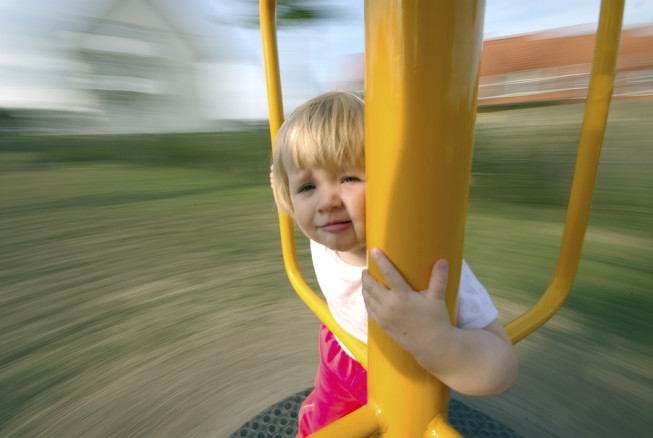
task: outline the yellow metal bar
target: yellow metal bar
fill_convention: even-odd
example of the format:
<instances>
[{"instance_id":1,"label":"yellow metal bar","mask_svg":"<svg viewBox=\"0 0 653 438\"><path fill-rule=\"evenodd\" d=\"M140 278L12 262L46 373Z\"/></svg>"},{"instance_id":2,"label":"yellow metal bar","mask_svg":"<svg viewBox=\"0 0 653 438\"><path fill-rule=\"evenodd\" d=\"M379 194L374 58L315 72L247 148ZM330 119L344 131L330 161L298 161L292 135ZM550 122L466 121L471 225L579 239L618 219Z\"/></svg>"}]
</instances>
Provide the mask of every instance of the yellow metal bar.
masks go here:
<instances>
[{"instance_id":1,"label":"yellow metal bar","mask_svg":"<svg viewBox=\"0 0 653 438\"><path fill-rule=\"evenodd\" d=\"M382 432L384 430L383 419L380 411L373 404L368 404L336 421L310 435L311 438L363 438L373 436L373 434Z\"/></svg>"},{"instance_id":2,"label":"yellow metal bar","mask_svg":"<svg viewBox=\"0 0 653 438\"><path fill-rule=\"evenodd\" d=\"M507 324L505 328L513 343L518 342L549 320L563 304L571 288L578 268L586 229L589 217L601 150L613 88L623 16L624 0L604 0L601 5L601 10L593 65L571 189L566 218L558 260L552 279L546 291L536 304L524 314Z\"/></svg>"},{"instance_id":3,"label":"yellow metal bar","mask_svg":"<svg viewBox=\"0 0 653 438\"><path fill-rule=\"evenodd\" d=\"M432 266L437 259L448 258L450 269L446 299L451 316L455 314L455 303L460 275L476 110L476 93L478 81L484 11L484 1L365 0L366 54L365 98L366 102L365 128L366 158L366 228L368 249L380 246L414 289L421 290L427 287ZM419 366L412 356L402 349L376 324L370 319L368 337L368 400L382 410L386 428L381 436L391 438L423 437L433 418L447 419L448 388ZM370 260L370 271L376 278L383 279L378 269ZM449 436L458 436L452 428Z\"/></svg>"},{"instance_id":4,"label":"yellow metal bar","mask_svg":"<svg viewBox=\"0 0 653 438\"><path fill-rule=\"evenodd\" d=\"M276 34L276 0L261 0L259 4L260 23L265 70L265 74L267 90L270 125L270 131L273 150L276 135L283 121L283 108L279 65L278 58L278 50Z\"/></svg>"},{"instance_id":5,"label":"yellow metal bar","mask_svg":"<svg viewBox=\"0 0 653 438\"><path fill-rule=\"evenodd\" d=\"M450 425L446 421L445 417L440 414L430 422L425 433L424 432L423 438L456 438L460 436L456 430Z\"/></svg>"},{"instance_id":6,"label":"yellow metal bar","mask_svg":"<svg viewBox=\"0 0 653 438\"><path fill-rule=\"evenodd\" d=\"M299 296L317 316L347 347L365 369L368 363L366 345L352 336L339 326L332 316L326 304L310 287L303 278L297 259L294 235L294 225L291 218L280 212L279 219L282 251L286 272L293 287ZM281 85L279 70L276 25L276 0L261 0L259 4L260 23L267 89L272 150L274 150L276 135L283 121L283 111Z\"/></svg>"},{"instance_id":7,"label":"yellow metal bar","mask_svg":"<svg viewBox=\"0 0 653 438\"><path fill-rule=\"evenodd\" d=\"M446 298L450 314L455 316L455 302L461 263L470 169L484 5L483 1L458 2L454 0L435 2L400 0L366 0L366 148L368 247L381 247L415 289L425 289L433 261L443 257L450 260L450 281ZM562 305L570 289L578 267L591 201L612 90L623 12L623 0L607 0L602 3L595 58L559 259L549 288L533 308L506 326L512 341L517 342L547 321ZM369 330L369 405L314 436L361 436L379 431L383 437L460 436L446 422L448 389L422 369L371 320ZM335 323L326 305L307 285L300 273L295 252L293 222L287 216L279 214L284 261L291 284L306 303L348 347L367 369L365 346L351 337ZM274 19L275 1L261 0L261 24L268 89L272 142L283 119ZM380 279L378 268L371 262L369 271Z\"/></svg>"}]
</instances>

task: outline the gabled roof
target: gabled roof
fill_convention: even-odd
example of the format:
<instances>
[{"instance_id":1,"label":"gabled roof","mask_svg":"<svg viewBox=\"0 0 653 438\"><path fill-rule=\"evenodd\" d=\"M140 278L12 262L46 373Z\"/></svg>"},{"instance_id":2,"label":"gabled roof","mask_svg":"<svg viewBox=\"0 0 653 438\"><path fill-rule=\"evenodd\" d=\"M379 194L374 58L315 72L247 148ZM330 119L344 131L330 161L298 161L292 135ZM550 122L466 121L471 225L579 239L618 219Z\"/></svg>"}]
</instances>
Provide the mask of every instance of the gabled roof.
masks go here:
<instances>
[{"instance_id":1,"label":"gabled roof","mask_svg":"<svg viewBox=\"0 0 653 438\"><path fill-rule=\"evenodd\" d=\"M92 32L95 27L99 26L124 5L128 5L133 8L136 3L140 4L151 11L162 22L167 23L169 29L182 38L196 56L201 59L211 59L223 61L236 60L254 62L248 51L243 50L243 42L240 31L236 26L230 26L210 20L209 14L221 14L219 9L203 9L197 5L190 7L188 3L175 0L78 0L81 4L86 5L82 12L88 20L85 32Z\"/></svg>"}]
</instances>

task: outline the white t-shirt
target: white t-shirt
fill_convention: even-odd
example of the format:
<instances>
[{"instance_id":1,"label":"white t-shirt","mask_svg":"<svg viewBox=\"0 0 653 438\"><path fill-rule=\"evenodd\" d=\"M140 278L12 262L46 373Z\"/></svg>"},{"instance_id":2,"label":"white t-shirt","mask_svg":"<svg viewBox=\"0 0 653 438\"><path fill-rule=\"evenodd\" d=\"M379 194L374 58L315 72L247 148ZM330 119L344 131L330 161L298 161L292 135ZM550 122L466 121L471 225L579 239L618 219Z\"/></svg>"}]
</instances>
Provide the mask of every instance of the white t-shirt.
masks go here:
<instances>
[{"instance_id":1,"label":"white t-shirt","mask_svg":"<svg viewBox=\"0 0 653 438\"><path fill-rule=\"evenodd\" d=\"M362 342L367 343L367 314L362 293L362 272L366 267L353 266L346 263L332 250L325 246L311 240L310 245L317 280L331 312L334 318L343 329ZM458 294L457 298L458 302L457 326L464 329L481 329L493 322L498 317L498 313L487 291L475 276L465 261L463 260ZM338 339L340 344L349 355L353 356Z\"/></svg>"}]
</instances>

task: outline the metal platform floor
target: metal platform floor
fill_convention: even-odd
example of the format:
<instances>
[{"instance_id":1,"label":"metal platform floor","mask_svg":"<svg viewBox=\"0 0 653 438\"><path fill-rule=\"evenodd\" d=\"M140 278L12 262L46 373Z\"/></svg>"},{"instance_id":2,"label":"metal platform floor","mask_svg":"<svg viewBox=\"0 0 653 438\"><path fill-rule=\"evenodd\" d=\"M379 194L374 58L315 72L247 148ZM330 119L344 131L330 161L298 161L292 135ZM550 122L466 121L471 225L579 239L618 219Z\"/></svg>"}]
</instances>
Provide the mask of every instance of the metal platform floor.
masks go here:
<instances>
[{"instance_id":1,"label":"metal platform floor","mask_svg":"<svg viewBox=\"0 0 653 438\"><path fill-rule=\"evenodd\" d=\"M295 437L297 430L297 415L301 404L313 388L308 388L278 402L261 412L241 426L238 430L233 433L229 438L284 438ZM494 420L490 417L456 400L450 399L448 422L465 438L520 438L513 430Z\"/></svg>"}]
</instances>

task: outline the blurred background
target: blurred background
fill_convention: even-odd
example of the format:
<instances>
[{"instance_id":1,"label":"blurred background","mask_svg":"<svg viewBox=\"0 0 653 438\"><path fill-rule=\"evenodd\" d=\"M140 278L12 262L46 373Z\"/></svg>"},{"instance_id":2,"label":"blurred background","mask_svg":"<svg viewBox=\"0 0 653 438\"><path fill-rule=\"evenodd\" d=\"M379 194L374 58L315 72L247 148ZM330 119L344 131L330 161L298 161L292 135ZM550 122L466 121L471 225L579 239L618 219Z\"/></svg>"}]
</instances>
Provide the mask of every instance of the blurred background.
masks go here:
<instances>
[{"instance_id":1,"label":"blurred background","mask_svg":"<svg viewBox=\"0 0 653 438\"><path fill-rule=\"evenodd\" d=\"M189 4L168 0L133 1L95 0L20 1L3 0L0 4L0 121L3 131L95 133L209 132L262 123L268 118L258 24L258 2L251 0L196 0ZM581 97L586 86L599 7L597 0L521 5L517 2L493 0L487 2L486 25L486 48L482 66L481 103L503 103L508 96L510 102L521 100ZM289 1L279 3L279 42L285 107L290 110L313 95L334 88L362 89L364 37L362 1L324 0L315 2ZM624 37L617 94L632 96L651 93L651 26L653 7L649 1L633 1L626 4Z\"/></svg>"},{"instance_id":2,"label":"blurred background","mask_svg":"<svg viewBox=\"0 0 653 438\"><path fill-rule=\"evenodd\" d=\"M270 139L256 0L169 0L0 0L0 436L170 436L225 437L265 407L312 385L317 365L317 320L294 295L283 272L274 205L269 190ZM651 315L653 177L653 2L627 1L615 89L583 258L570 298L552 321L516 346L521 365L520 379L508 395L488 398L454 396L498 419L524 436L553 437L648 436L653 426L653 352ZM596 0L533 2L488 0L465 257L494 297L504 324L530 307L545 288L555 265L584 107L600 3ZM310 97L333 88L363 90L363 1L279 1L279 42L284 105L288 112ZM298 235L300 260L309 283L316 287L304 240Z\"/></svg>"}]
</instances>

